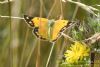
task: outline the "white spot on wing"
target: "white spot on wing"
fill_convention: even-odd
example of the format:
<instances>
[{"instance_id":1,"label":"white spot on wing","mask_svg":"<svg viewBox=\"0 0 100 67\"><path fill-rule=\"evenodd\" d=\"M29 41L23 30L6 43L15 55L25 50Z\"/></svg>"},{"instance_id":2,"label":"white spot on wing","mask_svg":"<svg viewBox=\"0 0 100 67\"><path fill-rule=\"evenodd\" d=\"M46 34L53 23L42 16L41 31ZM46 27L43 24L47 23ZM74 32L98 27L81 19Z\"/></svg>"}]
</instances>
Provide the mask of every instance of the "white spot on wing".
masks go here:
<instances>
[{"instance_id":1,"label":"white spot on wing","mask_svg":"<svg viewBox=\"0 0 100 67\"><path fill-rule=\"evenodd\" d=\"M26 17L26 19L29 19L29 17Z\"/></svg>"},{"instance_id":2,"label":"white spot on wing","mask_svg":"<svg viewBox=\"0 0 100 67\"><path fill-rule=\"evenodd\" d=\"M29 23L31 24L33 22L30 21Z\"/></svg>"}]
</instances>

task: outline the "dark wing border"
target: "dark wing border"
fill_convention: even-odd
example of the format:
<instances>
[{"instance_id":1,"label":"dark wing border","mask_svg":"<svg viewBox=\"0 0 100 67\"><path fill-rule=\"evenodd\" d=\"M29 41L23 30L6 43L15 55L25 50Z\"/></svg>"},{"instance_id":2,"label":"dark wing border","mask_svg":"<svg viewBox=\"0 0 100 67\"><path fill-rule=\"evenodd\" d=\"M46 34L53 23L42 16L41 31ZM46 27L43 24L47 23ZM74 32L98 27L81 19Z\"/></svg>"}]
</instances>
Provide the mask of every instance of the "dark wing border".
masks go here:
<instances>
[{"instance_id":1,"label":"dark wing border","mask_svg":"<svg viewBox=\"0 0 100 67\"><path fill-rule=\"evenodd\" d=\"M44 38L40 35L39 35L38 31L39 27L35 27L32 32L34 34L35 34L36 37L42 39L42 40L46 40L48 39Z\"/></svg>"},{"instance_id":2,"label":"dark wing border","mask_svg":"<svg viewBox=\"0 0 100 67\"><path fill-rule=\"evenodd\" d=\"M63 27L59 32L56 39L51 41L54 42L59 38L60 38L61 34L61 32L65 31L72 23L73 22L69 21L68 24Z\"/></svg>"},{"instance_id":3,"label":"dark wing border","mask_svg":"<svg viewBox=\"0 0 100 67\"><path fill-rule=\"evenodd\" d=\"M24 18L26 22L29 26L30 27L34 27L34 22L31 20L34 18L27 15L24 15Z\"/></svg>"}]
</instances>

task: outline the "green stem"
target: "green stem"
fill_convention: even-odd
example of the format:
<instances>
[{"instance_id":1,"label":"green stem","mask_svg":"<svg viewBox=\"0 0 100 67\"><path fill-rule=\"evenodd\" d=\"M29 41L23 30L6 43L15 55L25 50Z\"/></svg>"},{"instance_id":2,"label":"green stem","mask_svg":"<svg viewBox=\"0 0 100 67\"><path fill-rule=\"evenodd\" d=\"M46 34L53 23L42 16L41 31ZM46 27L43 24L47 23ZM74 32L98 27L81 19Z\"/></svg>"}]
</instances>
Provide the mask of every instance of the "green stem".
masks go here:
<instances>
[{"instance_id":1,"label":"green stem","mask_svg":"<svg viewBox=\"0 0 100 67\"><path fill-rule=\"evenodd\" d=\"M52 45L49 55L48 59L47 60L46 67L48 67L48 66L50 59L52 53L55 43L54 41L52 44Z\"/></svg>"}]
</instances>

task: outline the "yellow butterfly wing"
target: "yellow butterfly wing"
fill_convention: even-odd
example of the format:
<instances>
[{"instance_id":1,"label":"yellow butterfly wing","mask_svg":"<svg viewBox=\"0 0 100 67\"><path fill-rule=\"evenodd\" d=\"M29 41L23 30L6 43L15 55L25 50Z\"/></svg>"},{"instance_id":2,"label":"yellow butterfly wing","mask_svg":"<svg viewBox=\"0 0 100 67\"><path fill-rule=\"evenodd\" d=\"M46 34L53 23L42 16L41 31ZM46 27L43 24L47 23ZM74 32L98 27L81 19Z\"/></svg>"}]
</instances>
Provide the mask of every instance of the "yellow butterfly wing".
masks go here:
<instances>
[{"instance_id":1,"label":"yellow butterfly wing","mask_svg":"<svg viewBox=\"0 0 100 67\"><path fill-rule=\"evenodd\" d=\"M53 28L51 41L52 41L56 40L59 35L59 34L61 31L62 30L67 26L68 22L68 20L58 20L56 21L55 22Z\"/></svg>"},{"instance_id":2,"label":"yellow butterfly wing","mask_svg":"<svg viewBox=\"0 0 100 67\"><path fill-rule=\"evenodd\" d=\"M50 27L48 26L49 22L48 24L49 20L45 18L36 17L32 19L32 21L34 25L34 32L36 36L41 38L42 39L50 40L51 42L56 40L58 37L61 31L65 29L65 28L68 24L68 20L58 20L54 21L54 23L52 27ZM48 32L50 28L51 29L52 29L50 32ZM51 33L49 34L47 33ZM50 37L48 36L50 35Z\"/></svg>"},{"instance_id":3,"label":"yellow butterfly wing","mask_svg":"<svg viewBox=\"0 0 100 67\"><path fill-rule=\"evenodd\" d=\"M48 19L44 18L36 17L35 16L32 20L34 24L35 27L39 27L40 25L48 22Z\"/></svg>"},{"instance_id":4,"label":"yellow butterfly wing","mask_svg":"<svg viewBox=\"0 0 100 67\"><path fill-rule=\"evenodd\" d=\"M35 27L38 27L38 32L35 32L39 37L43 39L47 39L48 37L48 26L47 28L48 24L48 20L49 19L36 17L32 19L33 22Z\"/></svg>"}]
</instances>

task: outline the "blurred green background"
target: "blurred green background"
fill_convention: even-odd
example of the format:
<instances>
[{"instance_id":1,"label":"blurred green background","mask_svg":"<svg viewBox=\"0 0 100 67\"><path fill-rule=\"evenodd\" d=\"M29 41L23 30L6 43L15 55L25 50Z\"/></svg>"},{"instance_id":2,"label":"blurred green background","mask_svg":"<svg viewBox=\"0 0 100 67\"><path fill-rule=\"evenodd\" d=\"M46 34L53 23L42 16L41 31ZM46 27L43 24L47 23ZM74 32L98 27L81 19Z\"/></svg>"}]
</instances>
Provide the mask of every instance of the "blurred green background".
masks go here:
<instances>
[{"instance_id":1,"label":"blurred green background","mask_svg":"<svg viewBox=\"0 0 100 67\"><path fill-rule=\"evenodd\" d=\"M32 34L32 28L29 28L25 21L22 19L15 19L0 17L0 67L45 67L49 53L52 45L53 44L47 41L41 41ZM23 15L27 15L35 17L44 17L50 19L55 19L60 18L58 17L62 15L66 20L78 20L82 21L86 19L86 21L89 16L90 18L90 14L84 10L80 8L77 9L77 6L74 4L67 2L65 3L60 0L12 0L12 1L7 3L1 4L0 5L0 16L9 16L22 17L23 19ZM60 55L65 51L64 48L61 52L61 50L63 47L63 45L66 45L65 49L67 46L70 42L62 37L58 39L55 44L48 67L59 67L59 60L58 60ZM100 6L94 6L97 4L99 4L100 5L100 0L76 0L74 1L79 1L87 5L93 6L94 7L100 10ZM89 37L95 33L95 29L94 31L88 31L90 32L82 38L83 39L87 38ZM0 0L0 2L3 2L5 0ZM68 30L69 32L70 35L70 30ZM7 0L9 1L11 0ZM76 10L76 14L75 12ZM91 30L90 28L89 30ZM79 40L81 40L80 38ZM68 35L68 32L67 33ZM100 46L100 43L99 44Z\"/></svg>"}]
</instances>

